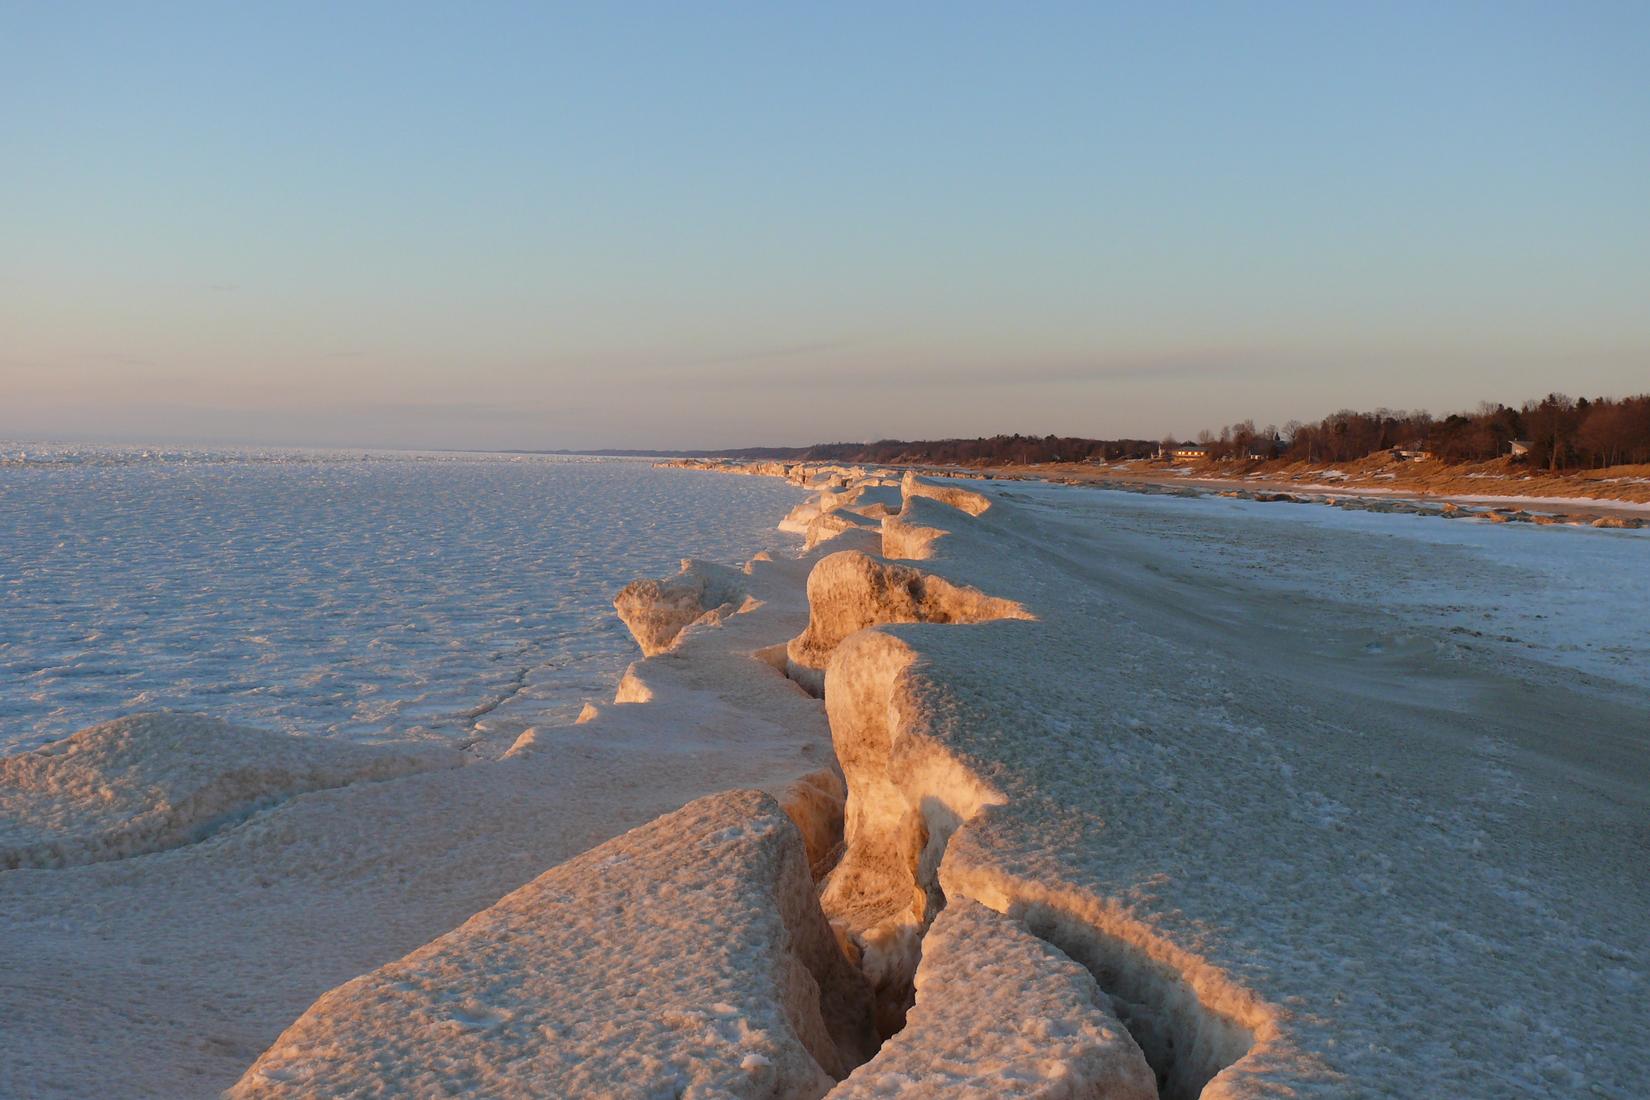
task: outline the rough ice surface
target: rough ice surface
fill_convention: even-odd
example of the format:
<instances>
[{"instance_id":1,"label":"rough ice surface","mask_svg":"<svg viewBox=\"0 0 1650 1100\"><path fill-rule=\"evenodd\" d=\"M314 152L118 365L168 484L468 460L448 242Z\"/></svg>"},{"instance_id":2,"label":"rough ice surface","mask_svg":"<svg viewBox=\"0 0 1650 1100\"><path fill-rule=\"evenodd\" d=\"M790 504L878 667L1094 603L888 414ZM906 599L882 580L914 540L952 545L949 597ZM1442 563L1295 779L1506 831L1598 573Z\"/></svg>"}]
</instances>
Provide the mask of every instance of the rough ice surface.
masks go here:
<instances>
[{"instance_id":1,"label":"rough ice surface","mask_svg":"<svg viewBox=\"0 0 1650 1100\"><path fill-rule=\"evenodd\" d=\"M634 661L624 679L652 702L594 704L579 724L539 724L515 738L508 756L467 754L467 766L313 792L280 803L192 844L132 858L59 869L0 871L0 1030L0 1096L205 1098L227 1089L320 995L435 939L553 866L701 796L739 786L769 791L803 829L805 858L822 873L834 859L843 807L826 718L819 704L779 671L785 642L808 624L804 579L823 548L802 558L760 554L736 574L742 598L735 613L685 628L666 652ZM607 608L617 583L592 597ZM679 472L674 478L741 484ZM611 677L599 697L615 695Z\"/></svg>"},{"instance_id":2,"label":"rough ice surface","mask_svg":"<svg viewBox=\"0 0 1650 1100\"><path fill-rule=\"evenodd\" d=\"M1015 917L1093 972L1172 1097L1631 1094L1639 1087L1650 1037L1642 1010L1650 952L1644 836L1650 707L1641 691L1578 673L1545 646L1487 645L1426 623L1421 613L1341 595L1348 570L1378 577L1408 568L1382 527L1322 530L1180 503L1169 515L1120 494L979 486L991 507L936 521L915 568L1023 607L1034 619L880 625L843 638L828 660L824 694L849 788L846 853L826 884L825 907L863 952L880 999L897 1010L916 960L920 932L944 905L965 897ZM1624 601L1641 589L1650 543L1629 534L1548 530L1547 555L1600 550L1615 566L1589 574L1590 583ZM1289 592L1199 559L1222 539L1263 559L1296 556ZM1501 583L1459 554L1433 558L1468 591Z\"/></svg>"},{"instance_id":3,"label":"rough ice surface","mask_svg":"<svg viewBox=\"0 0 1650 1100\"><path fill-rule=\"evenodd\" d=\"M549 721L571 721L585 696L607 693L631 651L629 637L611 614L610 594L635 576L661 574L685 554L731 563L796 541L772 530L776 516L800 498L798 490L772 479L706 477L632 461L484 454L0 446L0 751L31 747L101 720L158 708L194 711L261 728L365 740L414 735L458 739Z\"/></svg>"},{"instance_id":4,"label":"rough ice surface","mask_svg":"<svg viewBox=\"0 0 1650 1100\"><path fill-rule=\"evenodd\" d=\"M1113 1015L1090 972L1010 919L963 898L950 904L934 921L924 940L922 958L915 975L915 1003L904 1029L885 1043L874 1057L829 1095L835 1100L946 1098L989 1100L1000 1097L1045 1100L1155 1100L1156 1081L1137 1044Z\"/></svg>"},{"instance_id":5,"label":"rough ice surface","mask_svg":"<svg viewBox=\"0 0 1650 1100\"><path fill-rule=\"evenodd\" d=\"M895 513L878 500L863 515L821 500L801 528L815 544L802 558L762 555L688 599L703 566L630 590L641 657L578 724L525 728L502 759L302 795L190 845L129 859L0 877L0 998L5 1006L0 1096L213 1096L270 1050L268 1088L311 1071L276 1039L317 997L354 1007L351 980L414 951L411 990L372 987L415 1008L375 1032L339 1031L351 1064L382 1074L448 1073L440 1053L378 1060L371 1051L432 1051L418 1012L456 1011L483 1033L462 1073L488 1075L487 1095L544 1055L545 1034L509 1031L515 1013L558 1011L526 996L556 935L521 937L505 895L582 851L711 791L758 786L775 797L803 840L757 795L735 815L786 836L789 883L818 879L823 916L870 988L884 1069L938 1056L961 1088L1007 1065L1015 1083L1084 1080L1045 1061L1020 1074L1021 1030L961 1039L957 1004L1060 1003L1045 1049L1097 1072L1068 1041L1126 1030L1166 1098L1638 1095L1650 1046L1650 931L1645 839L1650 783L1641 608L1650 543L1640 532L1528 529L1236 501L1168 499L1035 486L907 480ZM791 1023L815 1067L705 1037L676 1068L693 1080L727 1082L777 1069L811 1096L848 1068ZM650 982L676 989L670 967L653 967L578 1021L633 1021L643 1030ZM724 924L771 931L808 888L695 925L702 940ZM787 1022L846 986L815 980L774 987ZM648 925L625 909L602 958L652 950ZM694 841L637 882L705 870ZM478 980L510 1009L498 1022L462 999ZM860 488L854 470L806 472L835 497ZM472 915L483 932L455 950L440 938ZM634 1094L617 1080L566 1087L564 1095ZM657 1066L625 1062L621 1076L649 1082ZM728 859L726 890L752 865ZM784 672L824 692L824 708ZM453 1091L424 1078L411 1094Z\"/></svg>"},{"instance_id":6,"label":"rough ice surface","mask_svg":"<svg viewBox=\"0 0 1650 1100\"><path fill-rule=\"evenodd\" d=\"M191 842L280 800L309 791L401 776L418 771L461 764L461 754L439 745L363 745L256 730L197 715L158 712L110 721L33 751L0 757L0 868L52 867L126 857Z\"/></svg>"},{"instance_id":7,"label":"rough ice surface","mask_svg":"<svg viewBox=\"0 0 1650 1100\"><path fill-rule=\"evenodd\" d=\"M880 561L861 551L845 550L824 557L809 575L810 618L807 630L787 646L787 671L791 677L816 692L822 684L825 660L844 637L878 622L977 622L995 618L1024 617L1026 612L1011 601L996 599L969 587L956 585L905 565Z\"/></svg>"},{"instance_id":8,"label":"rough ice surface","mask_svg":"<svg viewBox=\"0 0 1650 1100\"><path fill-rule=\"evenodd\" d=\"M682 629L707 614L727 614L737 609L736 598L742 595L737 573L729 567L687 559L676 576L659 580L642 578L624 587L614 598L615 611L648 657L664 651L672 645Z\"/></svg>"},{"instance_id":9,"label":"rough ice surface","mask_svg":"<svg viewBox=\"0 0 1650 1100\"><path fill-rule=\"evenodd\" d=\"M872 1048L868 994L859 975L841 955L815 899L801 838L778 804L758 791L736 791L700 800L547 872L430 944L328 994L287 1030L226 1095L234 1098L424 1096L713 1096L809 1100L822 1095Z\"/></svg>"}]
</instances>

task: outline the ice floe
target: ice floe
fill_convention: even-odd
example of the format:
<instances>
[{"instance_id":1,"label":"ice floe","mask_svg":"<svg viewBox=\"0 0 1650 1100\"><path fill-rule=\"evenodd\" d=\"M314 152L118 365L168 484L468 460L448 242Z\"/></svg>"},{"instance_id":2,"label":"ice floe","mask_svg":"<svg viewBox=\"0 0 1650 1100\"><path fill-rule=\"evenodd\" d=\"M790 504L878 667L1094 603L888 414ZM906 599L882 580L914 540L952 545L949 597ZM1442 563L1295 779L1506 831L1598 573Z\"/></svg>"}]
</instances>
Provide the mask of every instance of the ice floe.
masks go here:
<instances>
[{"instance_id":1,"label":"ice floe","mask_svg":"<svg viewBox=\"0 0 1650 1100\"><path fill-rule=\"evenodd\" d=\"M550 870L424 948L330 992L284 1033L225 1096L236 1098L484 1095L489 1097L602 1096L818 1097L867 1056L874 1042L863 980L840 952L816 902L800 835L777 803L756 791L737 791L697 801Z\"/></svg>"}]
</instances>

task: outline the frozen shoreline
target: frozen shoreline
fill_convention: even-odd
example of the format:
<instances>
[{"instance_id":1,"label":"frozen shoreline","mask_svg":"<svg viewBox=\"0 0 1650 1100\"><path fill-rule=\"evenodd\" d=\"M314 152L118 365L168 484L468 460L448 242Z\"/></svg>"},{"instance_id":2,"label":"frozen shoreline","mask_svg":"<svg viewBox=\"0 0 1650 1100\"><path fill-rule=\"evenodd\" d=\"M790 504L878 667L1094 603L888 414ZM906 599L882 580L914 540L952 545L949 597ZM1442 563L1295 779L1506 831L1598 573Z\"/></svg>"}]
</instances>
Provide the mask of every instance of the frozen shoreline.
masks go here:
<instances>
[{"instance_id":1,"label":"frozen shoreline","mask_svg":"<svg viewBox=\"0 0 1650 1100\"><path fill-rule=\"evenodd\" d=\"M1203 526L1164 527L1159 510L1122 513L1087 494L1022 485L890 484L875 471L826 470L827 495L789 517L810 543L806 557L731 570L701 565L621 594L620 608L648 655L581 725L527 736L506 760L298 797L228 833L173 852L64 871L12 872L0 917L22 933L4 996L27 1018L18 1047L42 1057L0 1068L0 1090L52 1092L42 1081L134 1082L132 1095L191 1095L134 1036L85 1035L98 1060L64 1050L65 1017L30 986L62 999L36 957L103 937L101 1000L120 989L135 935L180 891L206 908L203 942L261 934L260 953L314 949L289 923L323 920L333 957L276 977L251 957L212 979L265 1002L242 1010L236 1048L204 1055L195 1045L224 1025L162 999L137 1010L179 1012L149 1040L200 1069L203 1096L226 1086L267 1046L242 1095L303 1095L304 1082L430 1090L430 1080L397 1079L376 1055L395 1048L397 1065L483 1057L501 1095L567 1086L553 1046L511 1030L538 1010L517 1002L496 1024L448 1027L450 1004L481 1020L487 991L526 963L511 955L485 974L448 965L494 942L491 900L577 851L694 797L745 783L777 794L799 828L792 841L761 830L758 845L791 846L821 880L822 906L863 977L812 968L823 992L853 1006L862 980L886 1044L842 1089L892 1081L940 1049L981 1055L946 1079L1011 1089L988 1074L1055 1051L1048 1041L945 1011L954 996L1039 1006L1090 1039L1059 1051L1063 1086L1130 1080L1142 1051L1165 1096L1357 1095L1438 1089L1462 1096L1633 1089L1650 1039L1633 1009L1646 995L1644 844L1647 708L1641 692L1600 688L1538 646L1522 656L1298 584L1288 600L1244 575L1246 557L1198 562L1196 540L1276 542L1278 526L1205 508ZM688 1059L735 1094L818 1096L831 1084L806 1068L833 1062L815 1026L754 967L724 999L798 1030L745 1048L732 1031ZM315 1005L279 1044L272 1035L324 990L433 938L473 912L466 939L418 953L423 994L385 1016L355 983ZM1372 532L1336 527L1289 544L1305 561L1340 550L1349 574L1389 587L1376 570L1391 552ZM382 824L344 859L313 844L340 816ZM650 890L651 872L621 870L606 846L590 853L617 895ZM843 825L827 779L799 789L798 776L831 772L832 743L849 785ZM680 937L684 959L717 933L701 919L647 934ZM607 1011L568 986L569 1037ZM1606 541L1644 554L1634 533L1531 530L1527 534ZM748 889L810 903L768 881L753 847ZM286 899L248 912L244 875ZM696 821L769 810L707 800ZM619 1048L567 1038L585 1062L620 1057ZM918 963L929 927L944 945L927 979ZM532 932L553 953L569 934L563 921ZM659 1068L631 1064L627 1082L664 1086ZM1072 984L1059 959L1082 964L1099 993ZM1021 960L1005 970L973 967L978 952ZM394 929L369 943L360 924L377 918ZM601 791L563 779L571 759ZM108 911L115 896L139 911L126 923ZM1434 564L1466 579L1454 550ZM1019 1095L1058 1094L1030 1078ZM824 710L796 685L824 690ZM291 860L294 842L321 866Z\"/></svg>"}]
</instances>

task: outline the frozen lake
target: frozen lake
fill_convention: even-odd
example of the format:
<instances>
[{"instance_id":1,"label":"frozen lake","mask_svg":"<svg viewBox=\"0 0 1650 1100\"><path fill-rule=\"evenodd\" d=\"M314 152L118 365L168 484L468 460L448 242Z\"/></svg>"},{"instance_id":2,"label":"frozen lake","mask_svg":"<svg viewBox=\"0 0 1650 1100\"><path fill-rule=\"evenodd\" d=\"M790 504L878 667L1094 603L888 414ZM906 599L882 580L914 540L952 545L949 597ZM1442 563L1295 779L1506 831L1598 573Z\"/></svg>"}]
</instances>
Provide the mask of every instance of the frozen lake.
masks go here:
<instances>
[{"instance_id":1,"label":"frozen lake","mask_svg":"<svg viewBox=\"0 0 1650 1100\"><path fill-rule=\"evenodd\" d=\"M648 462L509 455L366 452L154 450L0 444L0 752L28 748L120 714L159 708L191 709L262 727L363 740L414 733L463 739L488 723L569 722L586 698L606 699L636 647L612 612L611 595L632 578L672 573L682 555L739 563L759 549L791 544L773 525L802 494L780 481L652 469Z\"/></svg>"}]
</instances>

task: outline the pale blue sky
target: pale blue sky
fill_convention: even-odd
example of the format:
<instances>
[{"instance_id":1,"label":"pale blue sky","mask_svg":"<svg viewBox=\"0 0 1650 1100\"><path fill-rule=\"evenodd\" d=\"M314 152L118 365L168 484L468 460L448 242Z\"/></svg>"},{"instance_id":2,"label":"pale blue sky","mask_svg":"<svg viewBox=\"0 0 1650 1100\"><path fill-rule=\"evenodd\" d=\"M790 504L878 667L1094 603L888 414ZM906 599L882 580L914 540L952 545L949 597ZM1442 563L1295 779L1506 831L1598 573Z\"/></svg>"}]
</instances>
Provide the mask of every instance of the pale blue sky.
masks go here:
<instances>
[{"instance_id":1,"label":"pale blue sky","mask_svg":"<svg viewBox=\"0 0 1650 1100\"><path fill-rule=\"evenodd\" d=\"M1545 394L1650 390L1650 3L794 4L0 3L0 437L474 446L704 446L1012 431L1155 436L1241 419L1313 418L1346 404L1447 407Z\"/></svg>"}]
</instances>

